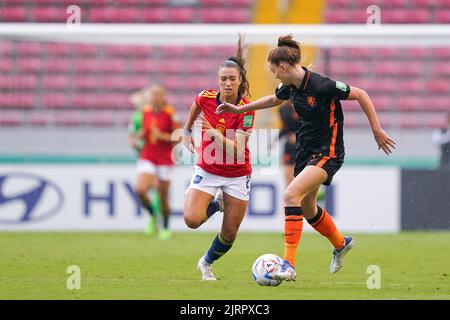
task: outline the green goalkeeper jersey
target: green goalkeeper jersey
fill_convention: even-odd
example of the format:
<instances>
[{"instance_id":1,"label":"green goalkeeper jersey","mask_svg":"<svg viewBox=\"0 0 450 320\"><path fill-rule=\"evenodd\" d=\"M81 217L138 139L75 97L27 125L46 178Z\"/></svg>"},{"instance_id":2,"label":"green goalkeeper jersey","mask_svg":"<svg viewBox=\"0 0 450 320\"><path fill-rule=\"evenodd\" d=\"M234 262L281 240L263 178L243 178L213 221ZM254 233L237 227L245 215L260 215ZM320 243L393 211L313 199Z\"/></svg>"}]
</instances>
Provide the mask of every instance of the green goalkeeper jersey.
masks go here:
<instances>
[{"instance_id":1,"label":"green goalkeeper jersey","mask_svg":"<svg viewBox=\"0 0 450 320\"><path fill-rule=\"evenodd\" d=\"M128 130L129 133L135 135L139 135L142 129L142 123L143 115L142 111L136 111L132 116L129 123ZM139 139L136 147L138 152L141 150L144 144L144 140L140 139Z\"/></svg>"}]
</instances>

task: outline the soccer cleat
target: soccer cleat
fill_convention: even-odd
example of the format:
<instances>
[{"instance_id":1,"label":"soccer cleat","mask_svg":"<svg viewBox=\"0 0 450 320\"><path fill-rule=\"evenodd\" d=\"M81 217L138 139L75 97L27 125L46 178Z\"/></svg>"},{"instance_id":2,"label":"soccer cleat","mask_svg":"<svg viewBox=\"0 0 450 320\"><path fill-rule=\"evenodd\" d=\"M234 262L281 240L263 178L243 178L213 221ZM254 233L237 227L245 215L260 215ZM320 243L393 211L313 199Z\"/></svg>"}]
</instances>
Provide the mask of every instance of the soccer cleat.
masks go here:
<instances>
[{"instance_id":1,"label":"soccer cleat","mask_svg":"<svg viewBox=\"0 0 450 320\"><path fill-rule=\"evenodd\" d=\"M202 278L202 280L216 280L216 279L212 271L212 265L206 262L204 258L204 256L202 256L198 262L197 267L201 274Z\"/></svg>"},{"instance_id":2,"label":"soccer cleat","mask_svg":"<svg viewBox=\"0 0 450 320\"><path fill-rule=\"evenodd\" d=\"M171 238L171 234L172 235L170 230L168 229L162 229L158 234L158 239L163 240L168 240Z\"/></svg>"},{"instance_id":3,"label":"soccer cleat","mask_svg":"<svg viewBox=\"0 0 450 320\"><path fill-rule=\"evenodd\" d=\"M330 273L335 273L339 271L343 266L344 262L344 259L346 255L355 245L355 241L352 237L348 236L345 237L345 244L343 248L339 250L334 249L333 254L333 256L332 261L330 267Z\"/></svg>"},{"instance_id":4,"label":"soccer cleat","mask_svg":"<svg viewBox=\"0 0 450 320\"><path fill-rule=\"evenodd\" d=\"M296 272L294 268L289 262L288 260L284 260L282 264L277 264L275 265L273 270L270 274L270 276L274 279L284 281L282 280L291 281L295 281L296 279Z\"/></svg>"},{"instance_id":5,"label":"soccer cleat","mask_svg":"<svg viewBox=\"0 0 450 320\"><path fill-rule=\"evenodd\" d=\"M149 221L146 227L145 233L150 236L152 236L156 234L157 232L157 217L155 216L151 216Z\"/></svg>"},{"instance_id":6,"label":"soccer cleat","mask_svg":"<svg viewBox=\"0 0 450 320\"><path fill-rule=\"evenodd\" d=\"M221 188L219 188L215 196L214 201L217 201L219 205L219 212L224 212L224 207L223 192Z\"/></svg>"}]
</instances>

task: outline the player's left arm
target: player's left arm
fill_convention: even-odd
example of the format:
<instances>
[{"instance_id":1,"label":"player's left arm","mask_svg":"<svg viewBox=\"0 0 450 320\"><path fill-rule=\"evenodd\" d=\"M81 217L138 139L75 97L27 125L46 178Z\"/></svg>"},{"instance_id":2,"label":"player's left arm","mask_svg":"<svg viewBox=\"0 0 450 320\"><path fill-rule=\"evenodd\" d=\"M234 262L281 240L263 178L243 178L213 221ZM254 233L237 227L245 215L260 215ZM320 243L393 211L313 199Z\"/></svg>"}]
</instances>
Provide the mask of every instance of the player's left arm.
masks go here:
<instances>
[{"instance_id":1,"label":"player's left arm","mask_svg":"<svg viewBox=\"0 0 450 320\"><path fill-rule=\"evenodd\" d=\"M348 95L347 100L357 100L367 117L370 124L376 141L379 149L382 149L387 155L391 153L395 147L395 142L382 128L380 124L373 104L368 93L364 90L357 87L350 86L350 91Z\"/></svg>"}]
</instances>

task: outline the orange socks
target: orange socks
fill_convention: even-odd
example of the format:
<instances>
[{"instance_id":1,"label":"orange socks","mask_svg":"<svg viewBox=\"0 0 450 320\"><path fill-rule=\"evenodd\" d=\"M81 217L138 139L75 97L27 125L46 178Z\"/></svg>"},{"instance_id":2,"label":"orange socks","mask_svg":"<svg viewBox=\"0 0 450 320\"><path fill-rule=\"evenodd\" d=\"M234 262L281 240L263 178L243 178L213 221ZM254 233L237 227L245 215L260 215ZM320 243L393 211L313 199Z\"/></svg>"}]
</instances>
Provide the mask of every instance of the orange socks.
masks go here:
<instances>
[{"instance_id":1,"label":"orange socks","mask_svg":"<svg viewBox=\"0 0 450 320\"><path fill-rule=\"evenodd\" d=\"M289 261L292 266L295 266L296 254L302 231L303 227L303 215L301 207L285 207L285 246L284 259Z\"/></svg>"},{"instance_id":2,"label":"orange socks","mask_svg":"<svg viewBox=\"0 0 450 320\"><path fill-rule=\"evenodd\" d=\"M345 241L344 237L338 229L329 214L324 210L317 205L318 211L315 217L309 220L307 220L310 225L323 236L328 238L331 243L338 250L343 248Z\"/></svg>"}]
</instances>

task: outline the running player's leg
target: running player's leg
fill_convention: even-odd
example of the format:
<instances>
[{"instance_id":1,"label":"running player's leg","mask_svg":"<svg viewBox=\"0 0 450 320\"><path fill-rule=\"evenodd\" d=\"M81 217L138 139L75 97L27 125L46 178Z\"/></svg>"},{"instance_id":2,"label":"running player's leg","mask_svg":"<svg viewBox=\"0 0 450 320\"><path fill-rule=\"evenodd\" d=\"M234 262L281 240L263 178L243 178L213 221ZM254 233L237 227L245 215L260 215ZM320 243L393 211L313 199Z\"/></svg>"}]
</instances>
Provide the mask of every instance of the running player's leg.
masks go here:
<instances>
[{"instance_id":1,"label":"running player's leg","mask_svg":"<svg viewBox=\"0 0 450 320\"><path fill-rule=\"evenodd\" d=\"M135 188L135 192L139 199L142 206L149 212L150 216L150 220L149 224L147 228L147 233L151 235L155 233L156 231L157 216L148 193L151 188L155 189L158 185L158 180L156 176L152 174L143 172L138 175L137 182Z\"/></svg>"},{"instance_id":2,"label":"running player's leg","mask_svg":"<svg viewBox=\"0 0 450 320\"><path fill-rule=\"evenodd\" d=\"M160 197L161 209L163 220L163 230L160 231L159 237L164 240L170 238L169 223L169 221L171 213L171 209L169 203L169 195L170 181L167 181L159 179L158 184L158 193Z\"/></svg>"},{"instance_id":3,"label":"running player's leg","mask_svg":"<svg viewBox=\"0 0 450 320\"><path fill-rule=\"evenodd\" d=\"M334 247L333 256L329 272L334 273L340 270L343 265L345 255L354 245L354 240L350 237L345 237L336 226L332 218L326 210L318 206L316 202L318 189L313 193L312 193L303 199L302 204L303 214L305 218L312 227L323 236L327 238ZM330 171L330 168L323 168L311 165L306 168L316 168L326 173L327 177L326 185L327 183L328 185L335 171ZM331 172L329 175L326 169Z\"/></svg>"},{"instance_id":4,"label":"running player's leg","mask_svg":"<svg viewBox=\"0 0 450 320\"><path fill-rule=\"evenodd\" d=\"M213 188L211 193L207 192L197 189L193 188L189 188L186 194L183 212L185 224L190 228L195 229L201 225L208 219L207 210L209 204L213 199L214 197L212 193L216 194L215 193L216 188Z\"/></svg>"},{"instance_id":5,"label":"running player's leg","mask_svg":"<svg viewBox=\"0 0 450 320\"><path fill-rule=\"evenodd\" d=\"M288 261L293 266L295 266L297 249L300 239L303 227L303 209L301 205L304 199L310 194L315 194L320 186L326 179L326 174L320 168L310 167L308 166L299 173L288 186L284 194L283 198L285 205L285 252L284 259Z\"/></svg>"},{"instance_id":6,"label":"running player's leg","mask_svg":"<svg viewBox=\"0 0 450 320\"><path fill-rule=\"evenodd\" d=\"M224 212L222 225L220 233L217 234L210 247L198 262L198 268L202 274L202 280L215 280L215 277L212 271L212 264L228 252L231 248L237 235L241 223L244 217L247 208L248 200L244 200L236 198L224 192Z\"/></svg>"}]
</instances>

